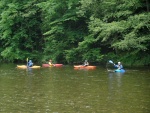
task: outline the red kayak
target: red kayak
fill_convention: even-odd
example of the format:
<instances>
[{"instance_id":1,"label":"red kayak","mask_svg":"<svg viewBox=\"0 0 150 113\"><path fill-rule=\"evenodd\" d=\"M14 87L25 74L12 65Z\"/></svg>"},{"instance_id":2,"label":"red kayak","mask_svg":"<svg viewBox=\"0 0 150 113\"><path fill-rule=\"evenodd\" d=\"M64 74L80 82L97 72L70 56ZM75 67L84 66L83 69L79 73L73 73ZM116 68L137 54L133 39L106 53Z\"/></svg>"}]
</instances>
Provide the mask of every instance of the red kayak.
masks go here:
<instances>
[{"instance_id":1,"label":"red kayak","mask_svg":"<svg viewBox=\"0 0 150 113\"><path fill-rule=\"evenodd\" d=\"M52 65L46 64L42 64L42 67L62 67L64 65L62 64L56 64Z\"/></svg>"},{"instance_id":2,"label":"red kayak","mask_svg":"<svg viewBox=\"0 0 150 113\"><path fill-rule=\"evenodd\" d=\"M81 65L77 65L73 67L75 68L73 69L96 69L96 66L85 66Z\"/></svg>"}]
</instances>

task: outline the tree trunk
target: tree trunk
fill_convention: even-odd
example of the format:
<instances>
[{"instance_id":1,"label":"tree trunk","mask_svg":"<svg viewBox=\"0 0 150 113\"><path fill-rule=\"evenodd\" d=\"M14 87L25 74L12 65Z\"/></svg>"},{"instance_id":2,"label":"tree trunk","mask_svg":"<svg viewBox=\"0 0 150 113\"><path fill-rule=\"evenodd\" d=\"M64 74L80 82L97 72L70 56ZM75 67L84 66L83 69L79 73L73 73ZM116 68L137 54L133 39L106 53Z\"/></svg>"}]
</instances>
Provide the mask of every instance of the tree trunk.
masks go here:
<instances>
[{"instance_id":1,"label":"tree trunk","mask_svg":"<svg viewBox=\"0 0 150 113\"><path fill-rule=\"evenodd\" d=\"M149 0L146 0L147 12L149 12L150 11L149 6Z\"/></svg>"}]
</instances>

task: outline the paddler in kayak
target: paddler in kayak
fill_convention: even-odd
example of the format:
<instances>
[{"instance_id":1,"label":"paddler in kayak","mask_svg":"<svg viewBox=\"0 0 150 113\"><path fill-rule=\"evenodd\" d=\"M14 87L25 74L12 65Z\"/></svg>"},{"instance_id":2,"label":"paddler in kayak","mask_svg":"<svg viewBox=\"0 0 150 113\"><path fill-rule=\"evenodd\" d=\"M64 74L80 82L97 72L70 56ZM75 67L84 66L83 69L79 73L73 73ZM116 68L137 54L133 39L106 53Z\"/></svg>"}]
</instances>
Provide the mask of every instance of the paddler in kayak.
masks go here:
<instances>
[{"instance_id":1,"label":"paddler in kayak","mask_svg":"<svg viewBox=\"0 0 150 113\"><path fill-rule=\"evenodd\" d=\"M28 65L28 67L32 67L33 65L33 64L32 60L29 60Z\"/></svg>"},{"instance_id":2,"label":"paddler in kayak","mask_svg":"<svg viewBox=\"0 0 150 113\"><path fill-rule=\"evenodd\" d=\"M89 63L86 59L83 65L86 66L90 65L89 64Z\"/></svg>"},{"instance_id":3,"label":"paddler in kayak","mask_svg":"<svg viewBox=\"0 0 150 113\"><path fill-rule=\"evenodd\" d=\"M114 66L120 70L124 68L123 67L121 63L122 62L118 62L117 66L115 63Z\"/></svg>"},{"instance_id":4,"label":"paddler in kayak","mask_svg":"<svg viewBox=\"0 0 150 113\"><path fill-rule=\"evenodd\" d=\"M51 59L50 59L48 64L51 66L54 66L54 64L53 64Z\"/></svg>"}]
</instances>

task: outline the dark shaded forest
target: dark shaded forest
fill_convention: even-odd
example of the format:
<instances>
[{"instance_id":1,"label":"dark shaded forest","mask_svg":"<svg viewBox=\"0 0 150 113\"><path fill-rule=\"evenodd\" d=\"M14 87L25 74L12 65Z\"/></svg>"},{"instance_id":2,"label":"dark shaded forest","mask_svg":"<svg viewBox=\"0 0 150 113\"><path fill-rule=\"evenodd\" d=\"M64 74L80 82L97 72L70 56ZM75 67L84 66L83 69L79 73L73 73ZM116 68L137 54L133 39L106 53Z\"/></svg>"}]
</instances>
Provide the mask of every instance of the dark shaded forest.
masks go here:
<instances>
[{"instance_id":1,"label":"dark shaded forest","mask_svg":"<svg viewBox=\"0 0 150 113\"><path fill-rule=\"evenodd\" d=\"M45 62L50 59L51 59L55 62L67 64L80 63L86 59L91 63L105 63L110 59L114 61L120 61L127 65L150 65L150 9L150 5L149 0L25 0L21 1L17 0L0 0L0 45L0 62L26 62L26 58L32 59L35 62Z\"/></svg>"}]
</instances>

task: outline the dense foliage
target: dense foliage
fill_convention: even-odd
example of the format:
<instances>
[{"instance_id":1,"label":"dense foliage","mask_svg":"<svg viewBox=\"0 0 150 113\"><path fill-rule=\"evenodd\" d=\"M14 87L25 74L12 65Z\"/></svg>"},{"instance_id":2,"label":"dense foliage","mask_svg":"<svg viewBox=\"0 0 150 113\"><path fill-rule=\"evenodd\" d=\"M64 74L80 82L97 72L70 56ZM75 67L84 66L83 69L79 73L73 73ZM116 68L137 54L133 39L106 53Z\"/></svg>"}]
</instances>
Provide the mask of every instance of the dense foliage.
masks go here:
<instances>
[{"instance_id":1,"label":"dense foliage","mask_svg":"<svg viewBox=\"0 0 150 113\"><path fill-rule=\"evenodd\" d=\"M110 59L114 61L121 61L125 64L130 65L150 65L150 56L149 52L150 46L150 5L149 0L26 0L22 1L16 0L1 0L0 3L0 43L1 47L0 50L1 54L0 55L1 61L7 61L11 62L20 61L24 61L27 57L35 61L44 62L52 58L55 62L64 63L80 63L87 59L91 63L101 63L105 62Z\"/></svg>"}]
</instances>

